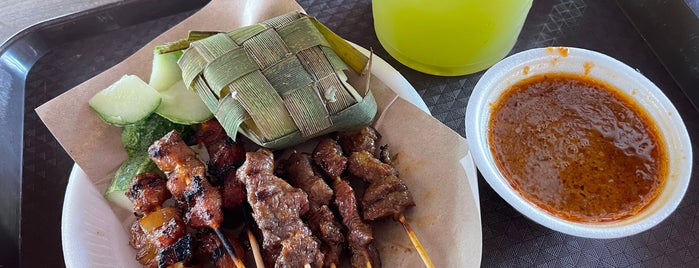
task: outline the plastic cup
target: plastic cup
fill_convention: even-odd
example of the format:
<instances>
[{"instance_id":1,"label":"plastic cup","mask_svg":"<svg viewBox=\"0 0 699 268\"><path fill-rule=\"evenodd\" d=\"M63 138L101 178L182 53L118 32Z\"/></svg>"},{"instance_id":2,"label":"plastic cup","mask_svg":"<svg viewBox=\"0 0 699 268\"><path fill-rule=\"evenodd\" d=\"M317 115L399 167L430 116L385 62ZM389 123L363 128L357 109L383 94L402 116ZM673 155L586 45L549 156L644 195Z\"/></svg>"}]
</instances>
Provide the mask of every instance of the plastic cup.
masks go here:
<instances>
[{"instance_id":1,"label":"plastic cup","mask_svg":"<svg viewBox=\"0 0 699 268\"><path fill-rule=\"evenodd\" d=\"M372 0L373 14L375 31L382 46L398 61L411 68L429 74L451 76L470 74L486 69L505 57L513 47L522 28L523 24L532 4L532 0L495 0L489 1L477 0Z\"/></svg>"}]
</instances>

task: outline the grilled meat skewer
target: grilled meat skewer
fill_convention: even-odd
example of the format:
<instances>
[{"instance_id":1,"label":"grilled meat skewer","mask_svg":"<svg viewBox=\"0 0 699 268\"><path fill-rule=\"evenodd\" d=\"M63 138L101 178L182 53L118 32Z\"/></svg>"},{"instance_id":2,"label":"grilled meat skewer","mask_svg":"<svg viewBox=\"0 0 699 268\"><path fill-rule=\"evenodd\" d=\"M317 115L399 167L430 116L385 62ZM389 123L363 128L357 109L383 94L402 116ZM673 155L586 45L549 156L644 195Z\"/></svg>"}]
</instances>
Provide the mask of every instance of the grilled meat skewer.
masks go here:
<instances>
[{"instance_id":1,"label":"grilled meat skewer","mask_svg":"<svg viewBox=\"0 0 699 268\"><path fill-rule=\"evenodd\" d=\"M293 152L290 156L284 163L280 171L284 176L283 176L290 184L303 190L308 194L310 205L310 211L304 216L311 230L321 241L321 250L325 254L324 267L330 267L339 263L342 252L345 242L342 226L337 220L329 207L333 197L333 191L316 171L313 165L311 155L304 153Z\"/></svg>"},{"instance_id":2,"label":"grilled meat skewer","mask_svg":"<svg viewBox=\"0 0 699 268\"><path fill-rule=\"evenodd\" d=\"M268 266L283 267L298 267L305 266L322 267L324 256L319 249L319 242L312 236L311 231L303 222L300 217L310 209L307 194L299 189L293 187L283 180L274 175L274 162L272 153L265 149L261 149L256 152L247 152L246 161L237 171L237 178L246 185L247 199L252 209L252 216L262 232L263 240L263 250L265 254L265 259Z\"/></svg>"},{"instance_id":3,"label":"grilled meat skewer","mask_svg":"<svg viewBox=\"0 0 699 268\"><path fill-rule=\"evenodd\" d=\"M212 180L212 184L222 186L222 190L223 208L228 209L236 209L245 201L245 186L235 178L236 169L245 161L245 149L242 143L233 141L231 137L228 136L223 128L217 120L214 118L201 123L201 128L196 137L197 142L204 144L209 154L210 158L207 164L207 170Z\"/></svg>"},{"instance_id":4,"label":"grilled meat skewer","mask_svg":"<svg viewBox=\"0 0 699 268\"><path fill-rule=\"evenodd\" d=\"M222 199L219 190L210 184L206 176L206 166L196 156L195 152L183 141L178 132L173 130L152 144L148 150L149 156L168 178L167 187L179 204L186 208L185 221L193 228L211 228L218 234L226 249L239 268L244 266L241 259L237 258L228 240L222 233L220 229L223 220Z\"/></svg>"},{"instance_id":5,"label":"grilled meat skewer","mask_svg":"<svg viewBox=\"0 0 699 268\"><path fill-rule=\"evenodd\" d=\"M347 158L343 156L341 147L336 141L330 138L325 138L320 141L314 150L313 155L313 160L325 173L329 177L333 179L333 188L335 196L334 203L341 216L343 223L347 230L347 240L351 255L350 262L353 267L380 267L381 264L378 252L373 244L373 235L371 227L364 222L360 216L354 191L348 183L340 178L347 165Z\"/></svg>"},{"instance_id":6,"label":"grilled meat skewer","mask_svg":"<svg viewBox=\"0 0 699 268\"><path fill-rule=\"evenodd\" d=\"M134 204L135 214L141 218L134 222L130 229L130 245L137 250L137 260L145 267L166 267L178 263L186 263L191 257L191 239L187 236L185 223L179 211L173 207L162 208L163 201L169 199L170 194L166 186L166 179L155 173L143 173L134 177L129 188L125 194Z\"/></svg>"},{"instance_id":7,"label":"grilled meat skewer","mask_svg":"<svg viewBox=\"0 0 699 268\"><path fill-rule=\"evenodd\" d=\"M363 211L363 218L367 220L375 220L387 217L391 217L401 223L427 268L434 267L429 257L404 217L404 212L408 207L415 206L412 196L408 188L398 176L398 172L393 166L387 144L380 148L379 156L380 160L374 156L375 147L363 146L356 146L349 148L352 152L348 162L348 170L352 175L360 178L369 184L364 193L361 200ZM377 144L381 135L374 129L368 126L356 132L341 134L344 139L354 141L364 141L358 144Z\"/></svg>"}]
</instances>

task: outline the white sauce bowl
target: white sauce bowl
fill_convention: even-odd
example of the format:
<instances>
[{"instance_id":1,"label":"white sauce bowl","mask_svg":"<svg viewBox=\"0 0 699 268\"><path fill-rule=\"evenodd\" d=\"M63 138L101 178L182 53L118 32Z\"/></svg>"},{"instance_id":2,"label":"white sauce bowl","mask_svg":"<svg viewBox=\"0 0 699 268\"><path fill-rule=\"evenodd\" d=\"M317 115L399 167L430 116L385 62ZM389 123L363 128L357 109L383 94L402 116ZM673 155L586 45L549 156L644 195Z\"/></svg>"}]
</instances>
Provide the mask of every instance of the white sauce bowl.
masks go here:
<instances>
[{"instance_id":1,"label":"white sauce bowl","mask_svg":"<svg viewBox=\"0 0 699 268\"><path fill-rule=\"evenodd\" d=\"M628 236L648 230L668 217L678 206L688 187L692 166L692 148L686 128L677 110L660 89L640 73L621 62L601 53L578 48L557 47L555 48L538 48L521 52L504 59L489 69L478 82L469 100L465 116L466 136L475 162L482 175L490 185L500 196L521 213L536 222L554 230L575 236L591 238L616 238ZM523 198L509 183L498 169L491 153L488 135L492 106L509 87L526 78L545 73L567 73L585 75L613 86L632 99L647 112L657 126L667 150L669 174L664 187L656 199L638 214L617 221L596 223L575 222L557 217Z\"/></svg>"}]
</instances>

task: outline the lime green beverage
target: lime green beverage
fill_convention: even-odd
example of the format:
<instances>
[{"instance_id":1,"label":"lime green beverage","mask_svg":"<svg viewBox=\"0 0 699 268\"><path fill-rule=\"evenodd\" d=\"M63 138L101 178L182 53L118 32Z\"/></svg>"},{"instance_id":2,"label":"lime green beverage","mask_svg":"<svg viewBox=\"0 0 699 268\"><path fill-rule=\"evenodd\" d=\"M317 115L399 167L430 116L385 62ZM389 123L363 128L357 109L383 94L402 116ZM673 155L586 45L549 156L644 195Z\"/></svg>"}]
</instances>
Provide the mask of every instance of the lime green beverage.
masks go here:
<instances>
[{"instance_id":1,"label":"lime green beverage","mask_svg":"<svg viewBox=\"0 0 699 268\"><path fill-rule=\"evenodd\" d=\"M372 0L375 31L382 46L396 59L410 68L430 74L452 76L468 74L480 71L489 67L506 56L515 44L533 0Z\"/></svg>"}]
</instances>

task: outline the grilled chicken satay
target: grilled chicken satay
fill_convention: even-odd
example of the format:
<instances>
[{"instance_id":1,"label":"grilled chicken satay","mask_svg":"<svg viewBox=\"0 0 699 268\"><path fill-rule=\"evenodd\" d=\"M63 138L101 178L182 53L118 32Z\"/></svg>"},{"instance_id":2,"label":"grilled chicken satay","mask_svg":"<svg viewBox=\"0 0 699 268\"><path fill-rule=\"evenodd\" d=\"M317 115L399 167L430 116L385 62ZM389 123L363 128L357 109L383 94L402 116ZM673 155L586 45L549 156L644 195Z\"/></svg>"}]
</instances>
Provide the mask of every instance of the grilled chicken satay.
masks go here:
<instances>
[{"instance_id":1,"label":"grilled chicken satay","mask_svg":"<svg viewBox=\"0 0 699 268\"><path fill-rule=\"evenodd\" d=\"M214 118L201 123L201 128L196 138L198 142L204 144L209 154L210 158L207 164L208 171L213 180L212 184L217 185L222 185L222 190L223 208L228 209L236 209L245 201L245 186L235 178L236 169L245 161L245 149L242 143L233 141L227 134L223 128L217 120Z\"/></svg>"},{"instance_id":2,"label":"grilled chicken satay","mask_svg":"<svg viewBox=\"0 0 699 268\"><path fill-rule=\"evenodd\" d=\"M149 147L148 152L151 158L156 164L168 177L167 187L173 195L177 201L182 202L186 205L186 219L189 225L194 228L204 228L209 227L213 229L218 229L223 219L223 214L221 208L222 202L220 192L214 187L209 182L206 178L206 166L197 158L195 153L181 138L178 132L172 131Z\"/></svg>"},{"instance_id":3,"label":"grilled chicken satay","mask_svg":"<svg viewBox=\"0 0 699 268\"><path fill-rule=\"evenodd\" d=\"M193 228L211 228L221 237L228 252L235 261L238 267L244 267L241 259L237 258L229 242L221 232L220 227L223 220L222 199L219 190L210 184L206 177L206 166L196 156L195 152L183 141L178 132L173 130L152 144L148 150L149 156L168 178L166 186L173 196L185 210L185 221Z\"/></svg>"},{"instance_id":4,"label":"grilled chicken satay","mask_svg":"<svg viewBox=\"0 0 699 268\"><path fill-rule=\"evenodd\" d=\"M319 249L319 242L312 236L311 231L303 222L300 217L310 209L307 195L301 190L293 187L283 180L274 175L274 162L272 153L265 149L261 149L256 152L247 152L246 161L237 171L237 178L246 185L247 199L252 209L252 215L263 235L263 249L267 266L284 267L301 267L309 265L313 267L322 267L324 256Z\"/></svg>"},{"instance_id":5,"label":"grilled chicken satay","mask_svg":"<svg viewBox=\"0 0 699 268\"><path fill-rule=\"evenodd\" d=\"M350 262L353 267L380 267L381 264L378 252L373 244L373 235L371 227L364 222L360 216L354 191L348 183L340 178L347 165L347 158L343 156L341 147L334 139L326 138L320 141L314 150L313 155L313 160L324 172L327 176L333 179L333 188L335 196L334 203L341 216L344 225L347 231L347 240L351 255Z\"/></svg>"},{"instance_id":6,"label":"grilled chicken satay","mask_svg":"<svg viewBox=\"0 0 699 268\"><path fill-rule=\"evenodd\" d=\"M163 202L171 198L171 194L167 188L166 185L167 180L160 175L155 173L142 173L134 177L129 188L126 192L127 198L133 202L135 212L143 215L148 214L162 206Z\"/></svg>"},{"instance_id":7,"label":"grilled chicken satay","mask_svg":"<svg viewBox=\"0 0 699 268\"><path fill-rule=\"evenodd\" d=\"M345 242L342 226L337 220L329 207L333 196L333 191L316 171L312 163L312 159L309 154L294 152L284 164L281 170L285 178L292 186L297 187L305 191L308 195L310 206L309 212L304 216L311 230L321 241L321 251L325 254L324 267L330 267L339 264L339 262Z\"/></svg>"},{"instance_id":8,"label":"grilled chicken satay","mask_svg":"<svg viewBox=\"0 0 699 268\"><path fill-rule=\"evenodd\" d=\"M188 262L192 256L191 252L192 246L191 240L186 231L186 226L179 211L173 207L162 208L163 202L170 198L170 193L167 189L165 179L154 173L138 174L133 180L125 195L134 203L134 209L141 218L133 223L130 232L130 245L137 250L137 260L145 267L167 267L178 263L182 264Z\"/></svg>"}]
</instances>

